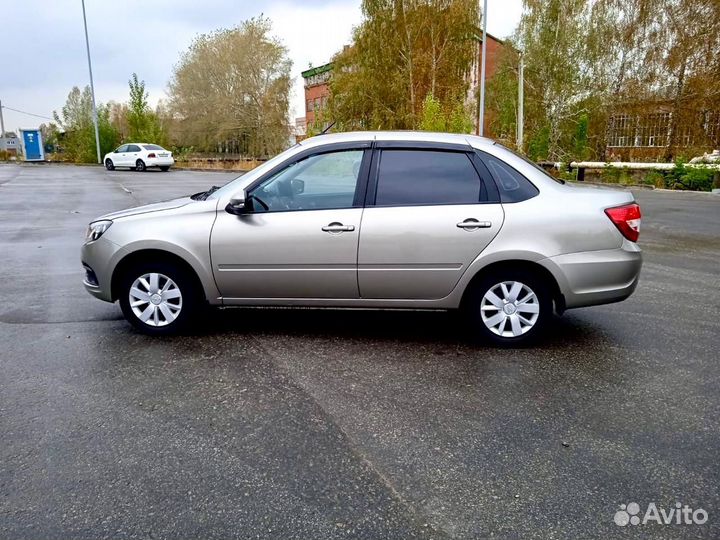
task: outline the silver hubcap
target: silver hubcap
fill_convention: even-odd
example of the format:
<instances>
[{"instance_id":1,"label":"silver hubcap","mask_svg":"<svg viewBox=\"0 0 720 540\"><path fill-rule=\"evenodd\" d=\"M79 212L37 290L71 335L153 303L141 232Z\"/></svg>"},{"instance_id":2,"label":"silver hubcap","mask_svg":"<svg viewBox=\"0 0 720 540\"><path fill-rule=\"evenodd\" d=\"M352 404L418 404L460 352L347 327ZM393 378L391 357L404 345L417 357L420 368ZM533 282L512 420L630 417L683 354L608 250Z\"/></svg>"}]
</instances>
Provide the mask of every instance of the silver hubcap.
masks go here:
<instances>
[{"instance_id":1,"label":"silver hubcap","mask_svg":"<svg viewBox=\"0 0 720 540\"><path fill-rule=\"evenodd\" d=\"M490 288L483 297L480 306L482 319L487 328L495 334L502 337L517 337L527 332L534 326L538 319L540 311L540 306L537 296L528 286L516 281L505 281Z\"/></svg>"},{"instance_id":2,"label":"silver hubcap","mask_svg":"<svg viewBox=\"0 0 720 540\"><path fill-rule=\"evenodd\" d=\"M178 316L182 308L182 294L176 283L168 277L159 273L147 273L136 279L130 288L129 297L130 306L133 312L141 321L150 326L160 327L172 323Z\"/></svg>"}]
</instances>

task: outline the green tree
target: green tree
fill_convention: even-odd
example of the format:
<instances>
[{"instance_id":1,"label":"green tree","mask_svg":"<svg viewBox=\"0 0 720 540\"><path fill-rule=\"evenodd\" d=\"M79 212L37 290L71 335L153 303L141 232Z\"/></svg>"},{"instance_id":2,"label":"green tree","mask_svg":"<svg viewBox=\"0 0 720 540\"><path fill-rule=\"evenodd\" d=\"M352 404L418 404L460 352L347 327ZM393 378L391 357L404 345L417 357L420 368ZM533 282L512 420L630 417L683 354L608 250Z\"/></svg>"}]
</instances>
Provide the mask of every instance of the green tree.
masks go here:
<instances>
[{"instance_id":1,"label":"green tree","mask_svg":"<svg viewBox=\"0 0 720 540\"><path fill-rule=\"evenodd\" d=\"M291 62L288 58L287 49L275 38L271 36L271 25L268 19L261 17L243 22L236 28L219 30L197 37L178 63L169 86L170 106L173 116L177 118L177 137L183 146L194 146L200 149L214 151L233 151L255 156L267 156L284 149L288 144L290 129L288 120Z\"/></svg>"},{"instance_id":2,"label":"green tree","mask_svg":"<svg viewBox=\"0 0 720 540\"><path fill-rule=\"evenodd\" d=\"M427 96L433 96L449 111L466 101L469 74L476 50L478 13L476 0L363 0L361 5L364 19L354 32L353 43L334 58L334 70L331 82L331 109L333 118L337 120L339 129L364 128L381 129L415 129L423 124L423 108Z\"/></svg>"},{"instance_id":3,"label":"green tree","mask_svg":"<svg viewBox=\"0 0 720 540\"><path fill-rule=\"evenodd\" d=\"M145 142L153 143L163 145L167 143L167 136L157 116L150 108L148 102L148 95L144 81L139 80L137 74L133 73L129 82L129 98L127 110L125 114L128 130L126 137L128 141Z\"/></svg>"},{"instance_id":4,"label":"green tree","mask_svg":"<svg viewBox=\"0 0 720 540\"><path fill-rule=\"evenodd\" d=\"M97 162L97 153L94 126L92 116L92 95L88 85L82 91L77 87L73 87L60 113L55 111L53 115L55 122L64 134L58 143L65 153L69 160L82 163L92 163ZM119 141L119 135L110 121L108 108L99 102L97 106L98 120L98 127L101 151L102 156L116 147Z\"/></svg>"},{"instance_id":5,"label":"green tree","mask_svg":"<svg viewBox=\"0 0 720 540\"><path fill-rule=\"evenodd\" d=\"M473 122L468 110L463 103L456 103L452 109L448 110L443 108L439 100L429 93L423 102L422 110L418 129L424 131L442 132L463 133L470 133L473 128Z\"/></svg>"}]
</instances>

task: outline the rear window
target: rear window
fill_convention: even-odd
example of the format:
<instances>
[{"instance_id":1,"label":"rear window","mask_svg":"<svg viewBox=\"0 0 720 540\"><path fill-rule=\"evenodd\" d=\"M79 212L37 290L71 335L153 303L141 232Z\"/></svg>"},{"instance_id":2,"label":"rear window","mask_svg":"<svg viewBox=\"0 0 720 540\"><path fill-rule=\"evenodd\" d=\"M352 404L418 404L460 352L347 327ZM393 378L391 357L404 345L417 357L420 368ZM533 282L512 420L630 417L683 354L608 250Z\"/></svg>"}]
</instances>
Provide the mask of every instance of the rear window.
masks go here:
<instances>
[{"instance_id":1,"label":"rear window","mask_svg":"<svg viewBox=\"0 0 720 540\"><path fill-rule=\"evenodd\" d=\"M376 205L381 206L458 204L477 204L483 195L481 181L467 154L460 152L417 150L391 150L382 150L378 172L376 198ZM486 192L483 197L487 199Z\"/></svg>"},{"instance_id":2,"label":"rear window","mask_svg":"<svg viewBox=\"0 0 720 540\"><path fill-rule=\"evenodd\" d=\"M164 148L160 146L151 144L144 145L144 147L147 150L153 150L157 151L160 150L164 150Z\"/></svg>"},{"instance_id":3,"label":"rear window","mask_svg":"<svg viewBox=\"0 0 720 540\"><path fill-rule=\"evenodd\" d=\"M512 167L503 161L486 153L482 153L481 157L496 182L500 195L500 199L502 203L509 203L520 202L529 199L538 195L539 191L529 180Z\"/></svg>"}]
</instances>

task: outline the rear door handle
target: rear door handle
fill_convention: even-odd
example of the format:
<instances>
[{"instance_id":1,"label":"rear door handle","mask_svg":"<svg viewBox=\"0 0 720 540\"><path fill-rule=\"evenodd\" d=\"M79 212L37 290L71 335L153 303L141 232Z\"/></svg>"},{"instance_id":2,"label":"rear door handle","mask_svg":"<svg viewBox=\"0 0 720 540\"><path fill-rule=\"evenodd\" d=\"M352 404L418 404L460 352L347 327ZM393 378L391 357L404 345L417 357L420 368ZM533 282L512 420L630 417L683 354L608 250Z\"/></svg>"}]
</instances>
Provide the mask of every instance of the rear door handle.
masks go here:
<instances>
[{"instance_id":1,"label":"rear door handle","mask_svg":"<svg viewBox=\"0 0 720 540\"><path fill-rule=\"evenodd\" d=\"M490 228L492 225L492 223L488 221L479 221L473 218L469 218L461 222L456 225L458 227L470 231L481 228Z\"/></svg>"},{"instance_id":2,"label":"rear door handle","mask_svg":"<svg viewBox=\"0 0 720 540\"><path fill-rule=\"evenodd\" d=\"M354 225L344 225L339 222L334 222L322 227L323 232L335 233L348 232L356 230L355 229Z\"/></svg>"}]
</instances>

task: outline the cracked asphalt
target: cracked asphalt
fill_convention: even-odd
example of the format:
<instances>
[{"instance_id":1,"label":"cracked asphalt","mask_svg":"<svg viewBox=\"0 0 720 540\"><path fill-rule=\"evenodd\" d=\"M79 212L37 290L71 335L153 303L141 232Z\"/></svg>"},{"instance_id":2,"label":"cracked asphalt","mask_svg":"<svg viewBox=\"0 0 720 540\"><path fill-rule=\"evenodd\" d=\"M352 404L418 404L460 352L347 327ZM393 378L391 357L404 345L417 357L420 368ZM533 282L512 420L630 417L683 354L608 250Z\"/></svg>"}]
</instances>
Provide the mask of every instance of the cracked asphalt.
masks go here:
<instances>
[{"instance_id":1,"label":"cracked asphalt","mask_svg":"<svg viewBox=\"0 0 720 540\"><path fill-rule=\"evenodd\" d=\"M83 290L79 250L88 221L106 212L195 192L231 179L233 174L177 171L138 173L59 165L0 165L0 539L194 538L518 538L720 538L720 373L720 196L642 191L634 193L644 212L640 242L646 258L637 293L623 303L570 311L557 320L543 341L531 349L498 350L472 344L463 336L454 313L251 309L218 310L205 327L182 337L152 338L136 333L122 318L118 306L97 301ZM672 509L677 502L708 511L705 525L614 525L613 514L630 502Z\"/></svg>"}]
</instances>

